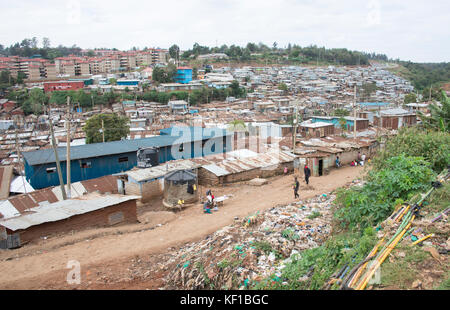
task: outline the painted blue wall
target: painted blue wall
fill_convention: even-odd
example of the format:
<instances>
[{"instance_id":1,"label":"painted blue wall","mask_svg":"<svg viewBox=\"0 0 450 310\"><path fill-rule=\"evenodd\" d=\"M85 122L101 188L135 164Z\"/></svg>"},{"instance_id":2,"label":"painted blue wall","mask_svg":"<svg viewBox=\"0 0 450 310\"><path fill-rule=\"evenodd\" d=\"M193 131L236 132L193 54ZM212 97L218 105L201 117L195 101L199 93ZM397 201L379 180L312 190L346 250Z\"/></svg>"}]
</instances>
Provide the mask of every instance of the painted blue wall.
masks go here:
<instances>
[{"instance_id":1,"label":"painted blue wall","mask_svg":"<svg viewBox=\"0 0 450 310\"><path fill-rule=\"evenodd\" d=\"M185 84L190 83L188 82L192 81L192 69L177 69L177 73L175 77L175 82Z\"/></svg>"},{"instance_id":2,"label":"painted blue wall","mask_svg":"<svg viewBox=\"0 0 450 310\"><path fill-rule=\"evenodd\" d=\"M329 123L334 125L336 128L340 128L339 119L338 117L331 119L322 118L318 117L313 117L312 119L312 123L321 122ZM347 128L351 126L352 128L354 121L352 120L347 120L346 122Z\"/></svg>"},{"instance_id":3,"label":"painted blue wall","mask_svg":"<svg viewBox=\"0 0 450 310\"><path fill-rule=\"evenodd\" d=\"M122 172L129 170L137 165L137 156L136 152L124 153L84 159L71 160L71 182L76 182L91 179ZM176 144L159 148L159 162L164 163L171 160L180 159L186 159L199 157L231 151L232 143L232 135L222 137L218 137L207 140L183 143L182 151L180 153L180 144ZM43 164L31 166L25 159L25 174L27 180L33 188L38 189L59 185L59 180L56 168L56 163ZM64 182L67 181L66 160L60 163ZM87 163L90 162L90 168L82 168L82 163ZM53 173L47 173L47 168L55 168ZM128 161L119 162L119 158L123 158L127 157Z\"/></svg>"}]
</instances>

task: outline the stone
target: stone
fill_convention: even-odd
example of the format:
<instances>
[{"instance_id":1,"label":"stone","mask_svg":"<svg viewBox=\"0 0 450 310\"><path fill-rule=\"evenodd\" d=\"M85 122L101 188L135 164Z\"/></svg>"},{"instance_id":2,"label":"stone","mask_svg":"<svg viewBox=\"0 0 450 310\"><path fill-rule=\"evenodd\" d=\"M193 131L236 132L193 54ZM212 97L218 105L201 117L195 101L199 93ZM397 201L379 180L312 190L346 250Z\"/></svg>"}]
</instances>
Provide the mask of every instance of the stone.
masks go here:
<instances>
[{"instance_id":1,"label":"stone","mask_svg":"<svg viewBox=\"0 0 450 310\"><path fill-rule=\"evenodd\" d=\"M253 179L248 182L249 185L254 186L260 186L264 185L268 183L267 179L257 178Z\"/></svg>"},{"instance_id":2,"label":"stone","mask_svg":"<svg viewBox=\"0 0 450 310\"><path fill-rule=\"evenodd\" d=\"M414 289L418 289L422 287L422 282L419 280L415 280L412 285L413 290Z\"/></svg>"}]
</instances>

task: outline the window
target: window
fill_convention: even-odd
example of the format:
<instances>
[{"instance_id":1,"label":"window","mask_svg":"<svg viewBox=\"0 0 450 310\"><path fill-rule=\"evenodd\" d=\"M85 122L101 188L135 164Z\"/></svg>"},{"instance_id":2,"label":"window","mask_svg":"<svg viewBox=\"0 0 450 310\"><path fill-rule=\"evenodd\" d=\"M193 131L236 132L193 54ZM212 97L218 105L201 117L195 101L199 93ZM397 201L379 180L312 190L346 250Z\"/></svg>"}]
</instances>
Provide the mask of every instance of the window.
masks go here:
<instances>
[{"instance_id":1,"label":"window","mask_svg":"<svg viewBox=\"0 0 450 310\"><path fill-rule=\"evenodd\" d=\"M119 163L126 162L128 162L128 157L120 157L118 160Z\"/></svg>"},{"instance_id":2,"label":"window","mask_svg":"<svg viewBox=\"0 0 450 310\"><path fill-rule=\"evenodd\" d=\"M48 174L56 172L56 167L49 167L51 168L47 168L46 170Z\"/></svg>"},{"instance_id":3,"label":"window","mask_svg":"<svg viewBox=\"0 0 450 310\"><path fill-rule=\"evenodd\" d=\"M81 168L91 168L91 162L82 162L80 165Z\"/></svg>"}]
</instances>

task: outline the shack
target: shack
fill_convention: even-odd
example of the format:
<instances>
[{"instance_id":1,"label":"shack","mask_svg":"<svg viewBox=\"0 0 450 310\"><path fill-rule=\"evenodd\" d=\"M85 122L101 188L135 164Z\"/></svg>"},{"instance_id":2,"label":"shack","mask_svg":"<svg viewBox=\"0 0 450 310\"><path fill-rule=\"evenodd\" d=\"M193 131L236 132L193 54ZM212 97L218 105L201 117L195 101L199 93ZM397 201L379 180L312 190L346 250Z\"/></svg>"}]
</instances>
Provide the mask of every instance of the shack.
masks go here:
<instances>
[{"instance_id":1,"label":"shack","mask_svg":"<svg viewBox=\"0 0 450 310\"><path fill-rule=\"evenodd\" d=\"M185 205L186 204L191 204L197 202L199 198L198 193L198 180L197 176L194 171L184 170L178 170L168 173L164 178L164 197L163 204L170 206L176 206L179 200L183 201Z\"/></svg>"},{"instance_id":2,"label":"shack","mask_svg":"<svg viewBox=\"0 0 450 310\"><path fill-rule=\"evenodd\" d=\"M137 166L137 150L141 148L154 147L158 149L159 164L176 159L186 159L214 154L220 154L232 149L232 134L220 128L208 128L186 127L184 128L171 128L161 131L161 135L148 138L98 143L75 146L71 147L71 181L76 182L127 171ZM53 149L45 149L23 153L26 178L32 187L36 189L59 185L55 156ZM66 148L58 147L57 151L60 160L63 179L67 180L66 173Z\"/></svg>"},{"instance_id":3,"label":"shack","mask_svg":"<svg viewBox=\"0 0 450 310\"><path fill-rule=\"evenodd\" d=\"M100 196L94 193L94 196L88 196L78 199L71 199L60 201L50 204L41 205L31 209L26 213L19 216L6 219L0 221L0 248L16 248L28 243L50 235L78 231L92 227L102 227L128 223L137 223L136 200L140 197L136 196L108 195L109 196Z\"/></svg>"}]
</instances>

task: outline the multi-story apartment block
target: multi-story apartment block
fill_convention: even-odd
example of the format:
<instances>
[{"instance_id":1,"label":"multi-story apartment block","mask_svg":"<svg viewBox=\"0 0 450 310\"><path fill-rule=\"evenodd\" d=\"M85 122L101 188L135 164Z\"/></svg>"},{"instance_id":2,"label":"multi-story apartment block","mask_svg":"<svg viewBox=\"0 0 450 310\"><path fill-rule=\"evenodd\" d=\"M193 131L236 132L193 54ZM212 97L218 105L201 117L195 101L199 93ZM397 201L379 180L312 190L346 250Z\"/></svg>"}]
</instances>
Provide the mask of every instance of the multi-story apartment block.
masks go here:
<instances>
[{"instance_id":1,"label":"multi-story apartment block","mask_svg":"<svg viewBox=\"0 0 450 310\"><path fill-rule=\"evenodd\" d=\"M84 50L81 57L73 55L55 58L54 62L51 66L48 60L37 58L23 58L18 56L0 57L0 70L9 70L13 76L17 76L18 72L23 72L27 78L31 80L38 79L57 79L59 75L63 75L71 77L80 76L86 76L91 74L112 73L120 71L124 71L133 70L138 67L144 67L153 64L166 62L166 58L167 50L159 49L150 49L143 51L131 51L123 52L111 50L94 50L95 57L88 57L89 50Z\"/></svg>"}]
</instances>

